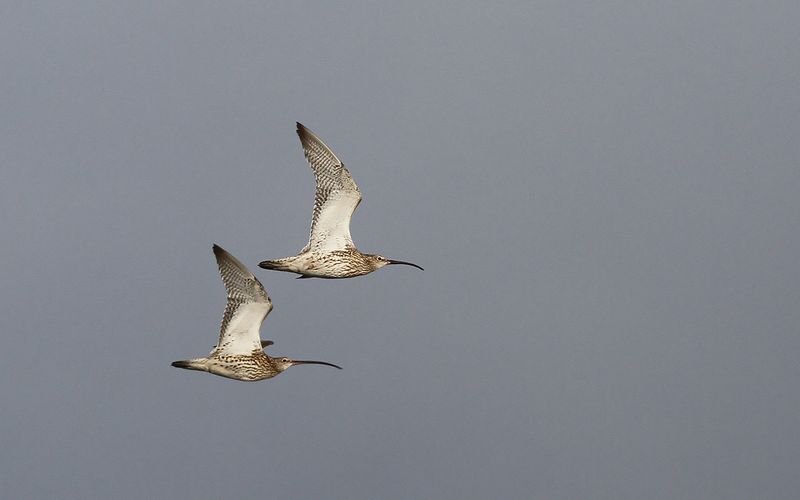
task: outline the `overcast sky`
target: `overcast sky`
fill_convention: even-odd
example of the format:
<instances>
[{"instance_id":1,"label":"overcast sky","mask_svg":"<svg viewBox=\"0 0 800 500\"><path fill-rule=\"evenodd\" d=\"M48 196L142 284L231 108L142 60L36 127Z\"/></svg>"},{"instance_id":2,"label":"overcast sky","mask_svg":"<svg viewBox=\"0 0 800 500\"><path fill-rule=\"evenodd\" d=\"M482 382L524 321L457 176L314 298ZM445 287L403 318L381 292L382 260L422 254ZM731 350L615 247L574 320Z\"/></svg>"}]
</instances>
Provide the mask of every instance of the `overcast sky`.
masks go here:
<instances>
[{"instance_id":1,"label":"overcast sky","mask_svg":"<svg viewBox=\"0 0 800 500\"><path fill-rule=\"evenodd\" d=\"M800 266L800 4L793 2L282 2L156 2L0 1L0 227L3 237L0 302L0 497L37 498L626 499L794 499L800 489ZM347 165L364 194L351 228L359 249L421 264L425 272L400 265L352 280L294 280L293 275L257 269L258 261L295 254L307 241L315 185L294 131L296 120L317 132ZM245 383L170 367L172 360L205 355L215 343L226 297L210 247L220 244L252 269L272 297L274 309L261 330L270 353L340 363L344 371L304 365L265 382Z\"/></svg>"}]
</instances>

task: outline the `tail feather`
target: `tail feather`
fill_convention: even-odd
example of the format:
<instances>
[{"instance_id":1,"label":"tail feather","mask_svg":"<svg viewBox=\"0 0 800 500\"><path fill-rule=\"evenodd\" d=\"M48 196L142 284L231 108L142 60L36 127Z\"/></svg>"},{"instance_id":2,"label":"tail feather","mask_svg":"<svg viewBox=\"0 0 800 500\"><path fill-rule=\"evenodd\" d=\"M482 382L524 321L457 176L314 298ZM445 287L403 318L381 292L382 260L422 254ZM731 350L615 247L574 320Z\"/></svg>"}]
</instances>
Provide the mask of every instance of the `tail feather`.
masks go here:
<instances>
[{"instance_id":1,"label":"tail feather","mask_svg":"<svg viewBox=\"0 0 800 500\"><path fill-rule=\"evenodd\" d=\"M266 260L259 263L259 267L270 270L291 271L291 270L285 263L280 260Z\"/></svg>"},{"instance_id":2,"label":"tail feather","mask_svg":"<svg viewBox=\"0 0 800 500\"><path fill-rule=\"evenodd\" d=\"M171 363L171 366L179 368L187 369L192 370L207 371L206 365L200 360L179 360Z\"/></svg>"}]
</instances>

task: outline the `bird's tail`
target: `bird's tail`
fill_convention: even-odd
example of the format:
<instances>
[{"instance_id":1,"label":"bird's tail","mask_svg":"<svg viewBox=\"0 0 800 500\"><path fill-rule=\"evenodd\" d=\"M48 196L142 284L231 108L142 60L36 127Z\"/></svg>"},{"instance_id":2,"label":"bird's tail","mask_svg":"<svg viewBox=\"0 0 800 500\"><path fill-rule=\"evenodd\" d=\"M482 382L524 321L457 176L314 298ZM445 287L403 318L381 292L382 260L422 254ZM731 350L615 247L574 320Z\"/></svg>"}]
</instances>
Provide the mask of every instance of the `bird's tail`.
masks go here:
<instances>
[{"instance_id":1,"label":"bird's tail","mask_svg":"<svg viewBox=\"0 0 800 500\"><path fill-rule=\"evenodd\" d=\"M259 267L270 270L286 271L293 272L293 269L289 266L289 262L285 259L281 259L279 260L266 260L259 263Z\"/></svg>"},{"instance_id":2,"label":"bird's tail","mask_svg":"<svg viewBox=\"0 0 800 500\"><path fill-rule=\"evenodd\" d=\"M181 360L172 362L171 366L185 369L203 371L208 371L207 365L204 359L192 359L190 360Z\"/></svg>"}]
</instances>

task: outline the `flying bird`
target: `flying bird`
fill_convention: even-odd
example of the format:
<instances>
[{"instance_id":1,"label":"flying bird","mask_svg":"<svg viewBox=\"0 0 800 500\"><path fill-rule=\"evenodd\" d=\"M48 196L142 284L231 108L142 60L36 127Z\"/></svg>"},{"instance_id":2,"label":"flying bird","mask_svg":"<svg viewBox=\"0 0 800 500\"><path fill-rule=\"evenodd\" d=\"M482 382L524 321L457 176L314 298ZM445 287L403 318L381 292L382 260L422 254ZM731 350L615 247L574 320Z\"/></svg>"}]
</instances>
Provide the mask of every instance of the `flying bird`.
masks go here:
<instances>
[{"instance_id":1,"label":"flying bird","mask_svg":"<svg viewBox=\"0 0 800 500\"><path fill-rule=\"evenodd\" d=\"M320 361L296 360L285 357L271 357L264 353L264 348L273 344L272 340L260 340L259 330L263 321L272 309L272 303L261 283L246 268L242 263L218 245L214 245L213 249L221 277L227 291L227 302L221 325L221 330L218 342L207 357L172 362L172 366L192 370L205 371L217 375L241 381L256 381L271 378L279 374L291 366L305 364L316 364L325 365L341 369L338 365Z\"/></svg>"},{"instance_id":2,"label":"flying bird","mask_svg":"<svg viewBox=\"0 0 800 500\"><path fill-rule=\"evenodd\" d=\"M350 218L363 197L347 168L323 141L308 129L298 122L297 131L307 160L315 176L316 188L309 241L298 255L276 260L265 260L258 264L262 268L300 274L299 278L347 278L365 275L390 264L401 264L424 269L413 263L391 259L379 255L362 253L355 247L350 232Z\"/></svg>"}]
</instances>

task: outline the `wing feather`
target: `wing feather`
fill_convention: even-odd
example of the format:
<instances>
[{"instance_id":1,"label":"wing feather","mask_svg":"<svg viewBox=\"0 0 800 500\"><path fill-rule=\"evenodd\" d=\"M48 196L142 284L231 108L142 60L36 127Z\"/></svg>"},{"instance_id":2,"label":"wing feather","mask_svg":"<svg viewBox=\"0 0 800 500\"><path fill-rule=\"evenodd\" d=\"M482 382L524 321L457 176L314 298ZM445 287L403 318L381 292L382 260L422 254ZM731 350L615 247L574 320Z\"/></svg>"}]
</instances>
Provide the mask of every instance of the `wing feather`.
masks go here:
<instances>
[{"instance_id":1,"label":"wing feather","mask_svg":"<svg viewBox=\"0 0 800 500\"><path fill-rule=\"evenodd\" d=\"M302 253L313 247L328 250L341 250L353 245L349 227L351 217L361 200L361 193L348 170L326 144L308 129L298 122L297 131L305 156L315 176L316 188L309 241Z\"/></svg>"},{"instance_id":2,"label":"wing feather","mask_svg":"<svg viewBox=\"0 0 800 500\"><path fill-rule=\"evenodd\" d=\"M219 341L213 352L228 354L248 354L261 349L260 328L263 321L272 309L272 304L270 299L260 282L247 269L241 262L218 245L214 245L213 249L218 264L220 275L227 291L227 302L221 325Z\"/></svg>"}]
</instances>

